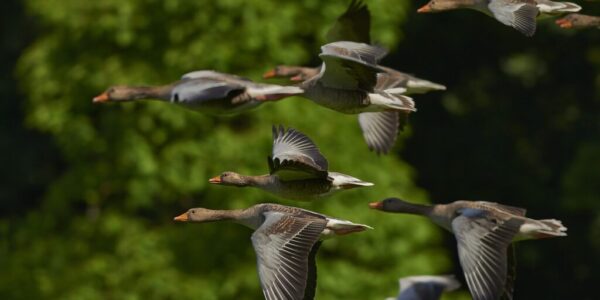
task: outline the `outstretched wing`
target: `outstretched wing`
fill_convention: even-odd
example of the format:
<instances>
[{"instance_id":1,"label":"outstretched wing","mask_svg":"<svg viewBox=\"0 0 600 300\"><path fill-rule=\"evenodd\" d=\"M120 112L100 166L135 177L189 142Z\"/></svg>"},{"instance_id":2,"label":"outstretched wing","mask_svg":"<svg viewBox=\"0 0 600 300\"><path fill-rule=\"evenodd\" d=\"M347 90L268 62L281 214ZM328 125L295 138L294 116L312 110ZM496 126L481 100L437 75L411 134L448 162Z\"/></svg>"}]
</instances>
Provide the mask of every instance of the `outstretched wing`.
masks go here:
<instances>
[{"instance_id":1,"label":"outstretched wing","mask_svg":"<svg viewBox=\"0 0 600 300\"><path fill-rule=\"evenodd\" d=\"M513 27L523 34L529 37L533 36L536 30L536 18L539 12L538 8L532 3L517 2L510 0L491 0L488 5L489 10L497 20L506 25Z\"/></svg>"},{"instance_id":2,"label":"outstretched wing","mask_svg":"<svg viewBox=\"0 0 600 300\"><path fill-rule=\"evenodd\" d=\"M372 150L379 154L384 153L388 153L395 143L401 123L401 119L405 120L407 117L407 113L391 111L387 111L383 112L368 112L360 113L358 117L360 127L364 138L370 150Z\"/></svg>"},{"instance_id":3,"label":"outstretched wing","mask_svg":"<svg viewBox=\"0 0 600 300\"><path fill-rule=\"evenodd\" d=\"M507 279L507 249L523 223L523 220L514 218L506 220L494 219L487 211L475 209L462 209L459 216L455 217L452 223L452 229L457 239L459 258L466 280L474 300L494 300L499 298L504 292Z\"/></svg>"},{"instance_id":4,"label":"outstretched wing","mask_svg":"<svg viewBox=\"0 0 600 300\"><path fill-rule=\"evenodd\" d=\"M341 15L327 33L326 38L327 42L348 41L363 43L371 43L370 32L371 18L370 13L366 5L360 0L352 0L348 8L345 13Z\"/></svg>"},{"instance_id":5,"label":"outstretched wing","mask_svg":"<svg viewBox=\"0 0 600 300\"><path fill-rule=\"evenodd\" d=\"M267 212L263 223L254 233L251 238L257 257L258 271L264 296L268 300L299 300L303 299L307 285L307 281L309 269L309 256L326 225L326 220L320 219L303 219L277 212Z\"/></svg>"},{"instance_id":6,"label":"outstretched wing","mask_svg":"<svg viewBox=\"0 0 600 300\"><path fill-rule=\"evenodd\" d=\"M326 86L332 88L353 90L360 89L368 92L372 92L377 82L377 73L384 71L377 66L379 60L388 52L380 47L362 43L342 41L323 45L319 56L323 61L320 82Z\"/></svg>"},{"instance_id":7,"label":"outstretched wing","mask_svg":"<svg viewBox=\"0 0 600 300\"><path fill-rule=\"evenodd\" d=\"M282 126L277 127L273 126L273 148L272 155L269 159L270 173L275 174L282 180L294 180L312 178L327 178L328 163L325 157L321 154L319 150L312 140L302 133L290 128L286 130Z\"/></svg>"},{"instance_id":8,"label":"outstretched wing","mask_svg":"<svg viewBox=\"0 0 600 300\"><path fill-rule=\"evenodd\" d=\"M231 74L223 73L211 70L202 70L198 71L194 71L183 74L181 80L198 79L208 79L224 81L245 81L252 82L250 79L243 77Z\"/></svg>"}]
</instances>

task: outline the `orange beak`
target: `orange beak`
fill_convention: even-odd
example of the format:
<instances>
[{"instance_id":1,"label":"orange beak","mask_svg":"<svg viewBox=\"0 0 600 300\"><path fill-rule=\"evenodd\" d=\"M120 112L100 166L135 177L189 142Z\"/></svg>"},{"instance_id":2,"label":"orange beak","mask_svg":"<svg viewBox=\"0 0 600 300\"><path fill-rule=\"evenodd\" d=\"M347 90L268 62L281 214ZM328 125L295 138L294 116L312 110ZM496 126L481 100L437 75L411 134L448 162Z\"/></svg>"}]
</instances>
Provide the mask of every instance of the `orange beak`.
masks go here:
<instances>
[{"instance_id":1,"label":"orange beak","mask_svg":"<svg viewBox=\"0 0 600 300\"><path fill-rule=\"evenodd\" d=\"M573 26L572 22L568 20L563 18L564 19L559 19L555 21L561 28L572 28Z\"/></svg>"},{"instance_id":2,"label":"orange beak","mask_svg":"<svg viewBox=\"0 0 600 300\"><path fill-rule=\"evenodd\" d=\"M369 207L373 209L377 209L379 210L383 209L383 202L379 201L381 202L373 202L369 203Z\"/></svg>"},{"instance_id":3,"label":"orange beak","mask_svg":"<svg viewBox=\"0 0 600 300\"><path fill-rule=\"evenodd\" d=\"M275 77L277 75L275 69L271 69L273 70L270 70L264 73L263 76L264 79L267 79Z\"/></svg>"},{"instance_id":4,"label":"orange beak","mask_svg":"<svg viewBox=\"0 0 600 300\"><path fill-rule=\"evenodd\" d=\"M187 211L186 213L184 213L174 218L174 222L175 221L185 222L189 220Z\"/></svg>"},{"instance_id":5,"label":"orange beak","mask_svg":"<svg viewBox=\"0 0 600 300\"><path fill-rule=\"evenodd\" d=\"M96 103L106 102L110 100L108 94L105 92L93 98L93 102Z\"/></svg>"},{"instance_id":6,"label":"orange beak","mask_svg":"<svg viewBox=\"0 0 600 300\"><path fill-rule=\"evenodd\" d=\"M428 13L432 11L432 10L429 4L427 4L423 6L416 11L419 13Z\"/></svg>"},{"instance_id":7,"label":"orange beak","mask_svg":"<svg viewBox=\"0 0 600 300\"><path fill-rule=\"evenodd\" d=\"M219 184L223 181L221 181L221 177L220 176L216 176L214 177L209 179L209 183L215 184Z\"/></svg>"}]
</instances>

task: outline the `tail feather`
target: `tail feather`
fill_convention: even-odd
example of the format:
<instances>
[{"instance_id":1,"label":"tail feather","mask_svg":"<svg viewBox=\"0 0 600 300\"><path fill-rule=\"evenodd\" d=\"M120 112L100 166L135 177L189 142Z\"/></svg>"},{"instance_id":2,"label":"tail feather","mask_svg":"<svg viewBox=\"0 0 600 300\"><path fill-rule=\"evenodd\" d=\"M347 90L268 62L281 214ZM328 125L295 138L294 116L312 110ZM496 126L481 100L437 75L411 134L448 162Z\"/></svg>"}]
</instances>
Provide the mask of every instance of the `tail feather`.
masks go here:
<instances>
[{"instance_id":1,"label":"tail feather","mask_svg":"<svg viewBox=\"0 0 600 300\"><path fill-rule=\"evenodd\" d=\"M583 8L577 4L569 2L557 2L545 0L543 1L539 1L537 6L541 13L547 14L549 15L566 13L573 12L578 12Z\"/></svg>"},{"instance_id":2,"label":"tail feather","mask_svg":"<svg viewBox=\"0 0 600 300\"><path fill-rule=\"evenodd\" d=\"M359 187L373 186L373 183L364 181L354 177L345 174L334 172L329 172L329 177L333 180L332 184L337 187L344 189L348 189L352 188Z\"/></svg>"},{"instance_id":3,"label":"tail feather","mask_svg":"<svg viewBox=\"0 0 600 300\"><path fill-rule=\"evenodd\" d=\"M543 224L544 228L539 228L534 232L533 236L538 239L558 237L559 236L566 236L567 227L563 226L561 221L553 219L547 219L545 220L538 220Z\"/></svg>"},{"instance_id":4,"label":"tail feather","mask_svg":"<svg viewBox=\"0 0 600 300\"><path fill-rule=\"evenodd\" d=\"M446 86L432 82L427 80L418 79L414 78L416 79L409 79L407 83L407 87L408 89L407 93L414 94L419 94L426 93L430 91L437 91L446 90Z\"/></svg>"},{"instance_id":5,"label":"tail feather","mask_svg":"<svg viewBox=\"0 0 600 300\"><path fill-rule=\"evenodd\" d=\"M567 229L562 223L560 220L552 219L547 219L543 220L539 220L541 222L549 228L546 231L545 229L539 230L539 233L544 237L566 236L567 235L566 230L567 232Z\"/></svg>"},{"instance_id":6,"label":"tail feather","mask_svg":"<svg viewBox=\"0 0 600 300\"><path fill-rule=\"evenodd\" d=\"M386 110L416 111L415 104L412 98L404 95L403 94L406 90L402 88L400 89L392 89L369 94L369 98L372 105L380 107Z\"/></svg>"}]
</instances>

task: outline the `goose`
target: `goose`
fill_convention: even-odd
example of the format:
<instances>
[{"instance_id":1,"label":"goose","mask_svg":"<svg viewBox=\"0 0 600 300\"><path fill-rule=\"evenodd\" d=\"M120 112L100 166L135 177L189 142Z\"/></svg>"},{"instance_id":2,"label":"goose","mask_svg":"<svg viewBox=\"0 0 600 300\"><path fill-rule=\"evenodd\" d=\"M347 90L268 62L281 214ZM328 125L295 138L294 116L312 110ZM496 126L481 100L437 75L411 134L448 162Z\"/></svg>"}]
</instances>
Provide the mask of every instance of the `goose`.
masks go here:
<instances>
[{"instance_id":1,"label":"goose","mask_svg":"<svg viewBox=\"0 0 600 300\"><path fill-rule=\"evenodd\" d=\"M371 44L370 30L371 20L371 16L367 6L361 1L353 0L350 4L347 9L336 21L327 33L326 38L327 42L348 41ZM416 77L412 75L398 71L394 69L382 66L378 66L387 74L400 80L399 86L407 89L406 94L420 94L432 91L437 91L446 90L446 86ZM263 78L267 79L272 78L286 78L292 81L304 81L319 74L321 67L308 67L280 65L264 73Z\"/></svg>"},{"instance_id":2,"label":"goose","mask_svg":"<svg viewBox=\"0 0 600 300\"><path fill-rule=\"evenodd\" d=\"M405 125L409 113L416 111L412 98L404 95L406 89L399 86L400 80L384 73L383 69L377 66L377 62L387 53L382 47L347 41L340 41L327 44L321 47L320 57L323 61L319 74L308 79L298 85L304 92L299 95L321 106L340 112L348 114L358 114L358 121L368 148L378 154L389 152L394 144L399 130Z\"/></svg>"},{"instance_id":3,"label":"goose","mask_svg":"<svg viewBox=\"0 0 600 300\"><path fill-rule=\"evenodd\" d=\"M513 27L524 35L529 37L533 36L536 30L536 18L540 15L557 15L581 10L580 6L574 3L568 2L556 2L548 0L432 0L416 11L420 13L429 13L466 8L477 10L495 18L497 20L505 25Z\"/></svg>"},{"instance_id":4,"label":"goose","mask_svg":"<svg viewBox=\"0 0 600 300\"><path fill-rule=\"evenodd\" d=\"M368 226L334 218L314 212L294 207L267 203L255 205L246 209L230 210L214 210L203 208L193 208L174 218L175 221L186 222L210 222L228 220L244 225L254 230L251 239L257 258L257 267L262 290L266 300L292 300L313 299L315 294L317 273L315 259L322 240L331 237L359 232L372 228Z\"/></svg>"},{"instance_id":5,"label":"goose","mask_svg":"<svg viewBox=\"0 0 600 300\"><path fill-rule=\"evenodd\" d=\"M594 16L572 13L560 19L556 20L556 24L557 24L562 28L568 29L573 28L579 29L586 28L590 28L594 27L596 28L600 28L600 16Z\"/></svg>"},{"instance_id":6,"label":"goose","mask_svg":"<svg viewBox=\"0 0 600 300\"><path fill-rule=\"evenodd\" d=\"M442 292L457 290L461 285L456 278L452 275L433 276L429 275L422 275L420 276L412 276L404 277L399 279L399 288L400 286L399 295L395 298L388 298L385 300L436 300L440 299Z\"/></svg>"},{"instance_id":7,"label":"goose","mask_svg":"<svg viewBox=\"0 0 600 300\"><path fill-rule=\"evenodd\" d=\"M483 201L457 201L447 204L425 205L410 203L397 198L389 198L382 201L369 203L371 208L387 212L413 214L425 216L435 223L454 234L457 241L459 258L467 283L474 300L487 300L498 299L504 294L512 299L512 285L514 278L514 265L508 270L508 260L513 257L507 252L513 250L509 247L513 241L559 237L567 235L561 221L553 219L537 220L525 217L526 210L521 208Z\"/></svg>"},{"instance_id":8,"label":"goose","mask_svg":"<svg viewBox=\"0 0 600 300\"><path fill-rule=\"evenodd\" d=\"M405 95L422 94L432 91L442 91L446 90L446 86L425 79L419 78L413 75L406 73L385 66L377 65L389 76L386 78L393 78L399 81L398 83L398 87L406 88ZM269 70L263 74L263 78L267 79L274 78L283 78L298 82L304 81L319 74L321 68L317 67L314 68L298 66L284 65L278 65L273 69Z\"/></svg>"},{"instance_id":9,"label":"goose","mask_svg":"<svg viewBox=\"0 0 600 300\"><path fill-rule=\"evenodd\" d=\"M111 87L101 94L93 98L94 103L132 101L151 99L166 101L183 106L192 110L220 114L228 114L242 112L258 106L266 100L275 100L303 92L300 88L292 86L284 86L269 84L256 83L250 80L234 75L207 70L191 72L183 75L181 80L163 86L117 86Z\"/></svg>"},{"instance_id":10,"label":"goose","mask_svg":"<svg viewBox=\"0 0 600 300\"><path fill-rule=\"evenodd\" d=\"M328 172L328 162L311 139L299 131L290 128L285 130L283 126L273 127L273 141L272 156L268 157L270 173L266 175L254 176L247 176L229 171L223 173L210 179L209 183L229 186L244 187L255 187L284 198L302 201L308 201L318 199L337 191L360 187L373 186L373 183L363 181L357 178L337 172Z\"/></svg>"}]
</instances>

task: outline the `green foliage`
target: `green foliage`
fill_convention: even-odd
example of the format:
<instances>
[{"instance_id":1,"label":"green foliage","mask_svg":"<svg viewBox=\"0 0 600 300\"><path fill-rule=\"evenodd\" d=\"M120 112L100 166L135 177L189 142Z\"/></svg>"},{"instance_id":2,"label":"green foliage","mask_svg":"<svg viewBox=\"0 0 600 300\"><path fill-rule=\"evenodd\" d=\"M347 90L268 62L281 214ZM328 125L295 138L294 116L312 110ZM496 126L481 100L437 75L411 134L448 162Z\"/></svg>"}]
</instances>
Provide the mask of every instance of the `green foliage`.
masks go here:
<instances>
[{"instance_id":1,"label":"green foliage","mask_svg":"<svg viewBox=\"0 0 600 300\"><path fill-rule=\"evenodd\" d=\"M299 206L338 217L372 225L375 230L325 242L318 256L319 272L318 299L376 299L395 294L399 276L448 272L452 264L441 246L440 230L424 219L383 215L367 209L367 202L394 195L426 203L426 193L415 186L412 168L394 156L378 157L367 150L355 117L328 111L299 98L266 105L242 116L214 117L157 102L93 105L90 98L112 84L160 84L176 80L182 73L199 69L212 69L258 78L258 74L279 63L307 64L313 61L330 23L345 9L345 1L249 1L235 0L211 1L103 1L99 2L28 0L27 8L43 31L18 62L18 75L27 98L26 124L53 137L66 166L60 175L50 184L40 206L30 210L20 219L1 220L0 229L5 237L0 245L0 298L9 299L256 299L261 298L249 230L232 224L173 224L172 218L193 205L217 209L240 208L267 201ZM313 204L282 201L257 190L208 186L207 179L228 169L248 174L266 173L266 155L271 152L271 124L283 124L301 130L313 138L330 161L331 168L376 183L374 188L349 191ZM389 0L372 3L374 39L388 46L395 46L407 2Z\"/></svg>"}]
</instances>

